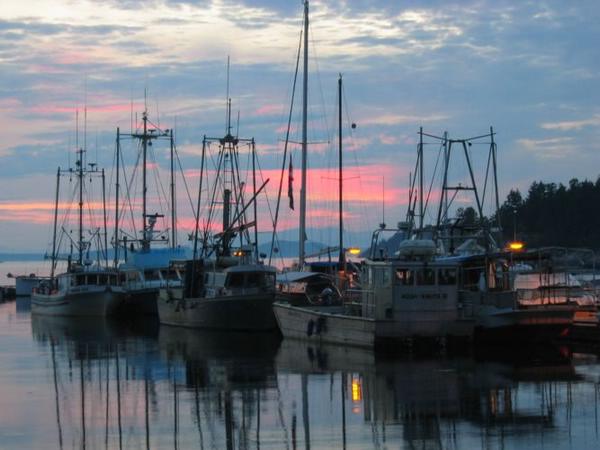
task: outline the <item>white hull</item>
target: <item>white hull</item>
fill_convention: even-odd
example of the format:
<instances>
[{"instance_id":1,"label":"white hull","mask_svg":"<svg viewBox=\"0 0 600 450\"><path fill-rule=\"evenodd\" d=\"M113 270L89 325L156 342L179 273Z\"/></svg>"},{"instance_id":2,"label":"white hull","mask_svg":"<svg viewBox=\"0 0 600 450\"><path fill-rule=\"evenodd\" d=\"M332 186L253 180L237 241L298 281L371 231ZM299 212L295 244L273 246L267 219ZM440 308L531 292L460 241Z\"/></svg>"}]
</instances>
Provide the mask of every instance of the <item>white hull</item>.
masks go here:
<instances>
[{"instance_id":1,"label":"white hull","mask_svg":"<svg viewBox=\"0 0 600 450\"><path fill-rule=\"evenodd\" d=\"M123 299L123 295L122 291L114 291L112 288L103 286L85 288L52 294L33 293L31 301L31 311L35 314L40 314L60 316L105 316L114 314L122 304Z\"/></svg>"},{"instance_id":2,"label":"white hull","mask_svg":"<svg viewBox=\"0 0 600 450\"><path fill-rule=\"evenodd\" d=\"M161 324L187 327L213 329L244 330L272 330L278 327L273 313L272 305L274 301L274 293L249 294L225 296L210 298L190 298L183 300L165 298L162 289L158 302L158 310L159 320Z\"/></svg>"},{"instance_id":3,"label":"white hull","mask_svg":"<svg viewBox=\"0 0 600 450\"><path fill-rule=\"evenodd\" d=\"M340 344L370 348L375 346L375 321L371 319L341 314L343 308L334 306L298 307L280 303L274 303L273 308L280 329L284 337L304 340L314 342Z\"/></svg>"}]
</instances>

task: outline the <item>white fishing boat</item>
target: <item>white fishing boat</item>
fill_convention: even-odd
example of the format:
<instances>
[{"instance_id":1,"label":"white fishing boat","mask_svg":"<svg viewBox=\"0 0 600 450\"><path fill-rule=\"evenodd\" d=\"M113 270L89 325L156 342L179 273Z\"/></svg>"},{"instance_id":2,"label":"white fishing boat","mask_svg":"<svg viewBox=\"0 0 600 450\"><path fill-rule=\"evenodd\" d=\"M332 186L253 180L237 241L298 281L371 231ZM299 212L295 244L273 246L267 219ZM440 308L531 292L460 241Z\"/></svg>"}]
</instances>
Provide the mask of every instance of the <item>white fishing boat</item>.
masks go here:
<instances>
[{"instance_id":1,"label":"white fishing boat","mask_svg":"<svg viewBox=\"0 0 600 450\"><path fill-rule=\"evenodd\" d=\"M199 192L194 239L193 259L186 262L183 286L168 286L160 289L158 304L159 321L164 324L191 327L236 330L267 330L277 328L271 305L275 299L275 268L262 264L257 253L257 197L267 184L268 178L257 190L256 167L256 156L254 139L241 139L231 134L231 105L229 100L226 133L223 138L204 138L203 142ZM240 173L238 147L240 143L248 146L251 152L252 168L250 175L252 190L251 199L244 198L245 183L240 182L243 178ZM203 183L209 174L206 161L217 161L212 182L208 190L212 194L208 201L203 229L200 231L200 212L202 208ZM220 233L213 232L215 218L217 210L222 214L222 227ZM218 155L207 155L211 142L218 145ZM234 245L239 238L239 247ZM246 219L252 214L253 220ZM251 206L254 213L249 212Z\"/></svg>"},{"instance_id":2,"label":"white fishing boat","mask_svg":"<svg viewBox=\"0 0 600 450\"><path fill-rule=\"evenodd\" d=\"M50 280L43 280L33 291L31 298L31 312L37 314L64 316L106 316L116 314L123 304L124 296L124 290L120 284L119 275L116 271L95 267L86 268L80 267L72 267L70 271L59 275Z\"/></svg>"},{"instance_id":3,"label":"white fishing boat","mask_svg":"<svg viewBox=\"0 0 600 450\"><path fill-rule=\"evenodd\" d=\"M40 314L66 316L104 316L114 314L123 302L123 289L117 272L108 266L107 256L106 219L105 202L102 210L104 227L103 240L99 228L90 232L91 237L88 241L84 237L84 202L85 181L100 177L104 188L104 171L97 168L95 163L85 164L84 157L85 150L79 149L77 153L76 169L58 170L57 176L56 199L50 277L41 281L33 291L31 297L31 310L33 314ZM57 238L60 180L62 176L76 179L76 189L78 193L78 241L70 241L71 253L76 249L75 262L72 253L67 258L67 272L55 275L56 266L59 255L59 247ZM89 250L94 239L98 243L97 261L93 262L90 258ZM61 227L61 234L67 234L64 227Z\"/></svg>"}]
</instances>

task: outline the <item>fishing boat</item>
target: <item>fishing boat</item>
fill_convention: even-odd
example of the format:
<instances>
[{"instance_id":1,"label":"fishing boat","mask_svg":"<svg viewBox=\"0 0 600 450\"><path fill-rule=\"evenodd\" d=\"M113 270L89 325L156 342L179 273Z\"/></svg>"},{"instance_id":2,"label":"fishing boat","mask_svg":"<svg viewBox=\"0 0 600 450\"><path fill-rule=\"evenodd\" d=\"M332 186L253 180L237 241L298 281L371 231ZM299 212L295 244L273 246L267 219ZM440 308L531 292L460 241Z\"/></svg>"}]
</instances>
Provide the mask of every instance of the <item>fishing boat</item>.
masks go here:
<instances>
[{"instance_id":1,"label":"fishing boat","mask_svg":"<svg viewBox=\"0 0 600 450\"><path fill-rule=\"evenodd\" d=\"M159 289L168 283L172 286L181 285L182 281L179 273L169 269L171 260L186 259L185 249L177 245L177 227L175 197L175 161L176 151L172 129L161 129L150 121L146 107L142 115L142 125L140 130L126 134L117 129L115 218L114 259L113 265L122 275L125 296L121 313L128 315L157 315L156 303ZM125 208L120 208L120 164L122 159L121 144L122 139L128 139L139 143L138 161L141 161L141 176L142 208L140 234L128 235L119 228ZM157 221L165 216L162 214L148 212L148 167L149 151L157 141L165 141L169 143L170 151L170 229L157 230ZM120 262L121 254L124 260ZM163 247L155 247L156 244Z\"/></svg>"},{"instance_id":2,"label":"fishing boat","mask_svg":"<svg viewBox=\"0 0 600 450\"><path fill-rule=\"evenodd\" d=\"M367 347L398 341L426 340L435 341L459 338L526 343L557 338L566 334L573 320L574 311L572 307L553 304L534 307L520 304L517 292L509 281L510 254L494 250L494 237L483 227L472 226L467 230L459 230L460 224L454 220L449 227L448 212L443 209L438 215L438 223L429 229L431 237L427 237L426 228L422 222L424 215L424 205L420 204L416 215L416 202L410 197L407 227L395 229L380 228L374 232L369 257L364 260L361 278L362 301L329 308L305 308L277 304L275 310L282 332L286 336L321 342L339 343ZM389 248L379 241L384 230L410 237L393 248ZM459 187L474 192L480 217L484 217L477 189L471 172L472 185ZM443 195L450 189L445 168ZM418 160L422 161L423 144L421 139ZM449 202L442 196L443 208L447 209ZM415 216L422 218L415 226ZM493 140L489 151L495 151ZM466 147L469 140L460 141ZM447 152L444 160L450 161Z\"/></svg>"},{"instance_id":3,"label":"fishing boat","mask_svg":"<svg viewBox=\"0 0 600 450\"><path fill-rule=\"evenodd\" d=\"M105 198L103 188L103 223L104 227L103 240L100 228L92 231L90 240L84 239L84 190L84 182L100 177L104 188L104 170L99 170L95 163L85 164L84 157L85 152L82 148L77 151L76 169L58 170L57 176L53 239L51 262L51 273L49 279L42 280L31 294L31 310L33 314L40 314L70 316L104 316L116 313L123 301L123 291L117 270L108 267L108 263L106 250L107 246ZM71 251L67 258L67 271L56 276L55 272L59 256L59 249L57 238L60 180L64 176L76 179L78 196L78 241L70 241ZM98 243L97 260L92 262L89 251L94 240ZM72 254L74 247L77 251L75 261ZM65 229L61 227L62 234L66 234Z\"/></svg>"},{"instance_id":4,"label":"fishing boat","mask_svg":"<svg viewBox=\"0 0 600 450\"><path fill-rule=\"evenodd\" d=\"M182 286L168 286L160 289L158 304L159 321L164 324L191 327L236 330L269 330L277 327L271 304L275 299L275 268L262 264L257 253L257 197L269 181L268 179L257 189L255 139L242 139L231 134L231 103L229 99L226 132L224 138L213 138L207 137L203 139L199 194L196 212L193 258L185 263ZM239 144L247 145L251 153L252 165L251 175L252 197L246 200L244 190L246 184L241 182ZM203 181L208 178L209 172L206 161L217 161L213 183L208 190L211 194L209 200L203 228L200 234L200 217L202 206ZM217 211L222 212L221 231L214 233ZM210 144L218 144L218 154L209 159ZM253 220L248 220L249 215L253 215Z\"/></svg>"}]
</instances>

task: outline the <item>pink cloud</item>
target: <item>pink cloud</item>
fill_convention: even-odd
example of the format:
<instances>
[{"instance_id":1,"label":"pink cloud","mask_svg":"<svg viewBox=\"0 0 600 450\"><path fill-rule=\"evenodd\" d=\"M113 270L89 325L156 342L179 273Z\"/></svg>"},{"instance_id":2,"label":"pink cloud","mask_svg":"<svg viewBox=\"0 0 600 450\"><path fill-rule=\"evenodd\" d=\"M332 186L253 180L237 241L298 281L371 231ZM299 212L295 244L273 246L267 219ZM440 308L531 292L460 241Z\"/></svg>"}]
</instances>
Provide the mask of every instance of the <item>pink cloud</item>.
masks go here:
<instances>
[{"instance_id":1,"label":"pink cloud","mask_svg":"<svg viewBox=\"0 0 600 450\"><path fill-rule=\"evenodd\" d=\"M269 104L259 107L254 113L255 115L260 116L270 116L277 115L281 114L282 109L281 105L277 104Z\"/></svg>"}]
</instances>

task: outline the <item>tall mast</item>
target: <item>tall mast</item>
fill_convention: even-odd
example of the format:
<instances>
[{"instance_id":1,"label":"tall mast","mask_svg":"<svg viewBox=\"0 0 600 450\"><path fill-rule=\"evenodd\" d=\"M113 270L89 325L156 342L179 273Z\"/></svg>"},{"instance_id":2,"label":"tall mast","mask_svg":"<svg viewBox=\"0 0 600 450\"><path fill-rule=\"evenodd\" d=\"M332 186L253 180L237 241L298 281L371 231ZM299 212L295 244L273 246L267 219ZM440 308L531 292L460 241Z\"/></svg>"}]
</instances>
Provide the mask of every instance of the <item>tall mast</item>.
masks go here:
<instances>
[{"instance_id":1,"label":"tall mast","mask_svg":"<svg viewBox=\"0 0 600 450\"><path fill-rule=\"evenodd\" d=\"M61 171L59 166L57 173L56 191L55 200L54 222L53 237L52 260L51 273L50 277L53 279L56 265L56 261L57 257L56 252L56 241L57 225L58 207L59 197L60 177Z\"/></svg>"},{"instance_id":2,"label":"tall mast","mask_svg":"<svg viewBox=\"0 0 600 450\"><path fill-rule=\"evenodd\" d=\"M343 160L342 151L343 149L342 138L342 76L340 73L338 81L338 148L339 164L338 171L339 207L339 260L340 266L345 263L345 255L343 241L343 180L342 176L343 168Z\"/></svg>"},{"instance_id":3,"label":"tall mast","mask_svg":"<svg viewBox=\"0 0 600 450\"><path fill-rule=\"evenodd\" d=\"M147 110L144 110L142 118L143 118L143 133L141 137L142 141L143 151L143 165L142 169L143 177L143 192L142 227L143 232L142 239L142 246L143 250L148 250L150 245L149 240L147 234L147 227L146 223L147 213L147 144L148 140L147 131Z\"/></svg>"},{"instance_id":4,"label":"tall mast","mask_svg":"<svg viewBox=\"0 0 600 450\"><path fill-rule=\"evenodd\" d=\"M115 221L114 242L115 240L114 249L114 267L116 268L118 265L119 255L118 257L119 247L119 194L120 186L119 182L120 160L120 128L117 128L116 151L116 180L115 203Z\"/></svg>"},{"instance_id":5,"label":"tall mast","mask_svg":"<svg viewBox=\"0 0 600 450\"><path fill-rule=\"evenodd\" d=\"M305 260L306 218L306 183L307 161L307 124L308 80L308 47L309 9L309 0L304 0L304 50L303 73L303 99L302 122L302 144L301 149L302 155L301 182L299 222L299 264L301 268L304 264Z\"/></svg>"},{"instance_id":6,"label":"tall mast","mask_svg":"<svg viewBox=\"0 0 600 450\"><path fill-rule=\"evenodd\" d=\"M84 179L83 170L83 149L79 149L77 153L78 153L78 159L76 163L78 167L77 172L78 181L79 185L79 239L78 248L79 252L78 261L80 265L83 263L83 183Z\"/></svg>"},{"instance_id":7,"label":"tall mast","mask_svg":"<svg viewBox=\"0 0 600 450\"><path fill-rule=\"evenodd\" d=\"M108 236L107 223L106 200L105 175L104 168L101 170L102 186L102 190L103 212L104 238L104 254L106 267L108 267Z\"/></svg>"},{"instance_id":8,"label":"tall mast","mask_svg":"<svg viewBox=\"0 0 600 450\"><path fill-rule=\"evenodd\" d=\"M259 258L258 251L258 228L257 207L257 203L256 199L253 203L253 207L254 221L255 222L254 229L254 251L257 262ZM256 151L254 137L251 141L252 161L252 175L253 191L253 195L257 194L256 193Z\"/></svg>"},{"instance_id":9,"label":"tall mast","mask_svg":"<svg viewBox=\"0 0 600 450\"><path fill-rule=\"evenodd\" d=\"M423 130L420 126L419 137L420 137L419 144L418 152L419 168L419 233L422 233L423 229L424 216L423 191L424 176L423 145Z\"/></svg>"},{"instance_id":10,"label":"tall mast","mask_svg":"<svg viewBox=\"0 0 600 450\"><path fill-rule=\"evenodd\" d=\"M170 185L171 201L171 228L172 232L171 241L171 247L174 248L177 246L176 237L177 237L176 228L176 204L175 199L176 195L175 188L174 163L174 147L173 130L171 129L169 134L170 140L170 173L171 181Z\"/></svg>"}]
</instances>

